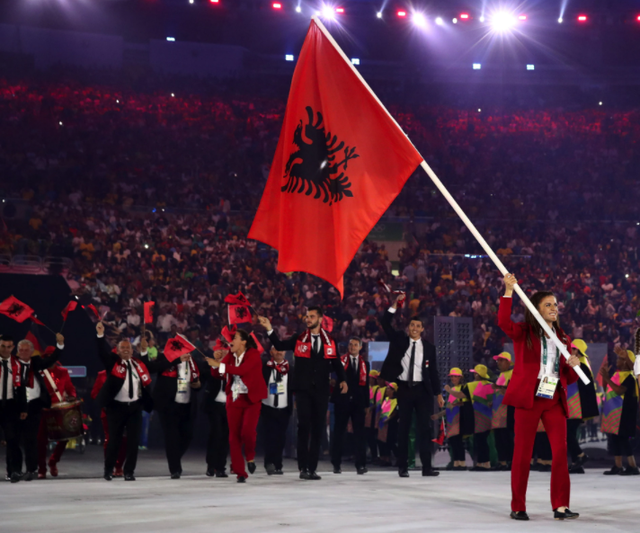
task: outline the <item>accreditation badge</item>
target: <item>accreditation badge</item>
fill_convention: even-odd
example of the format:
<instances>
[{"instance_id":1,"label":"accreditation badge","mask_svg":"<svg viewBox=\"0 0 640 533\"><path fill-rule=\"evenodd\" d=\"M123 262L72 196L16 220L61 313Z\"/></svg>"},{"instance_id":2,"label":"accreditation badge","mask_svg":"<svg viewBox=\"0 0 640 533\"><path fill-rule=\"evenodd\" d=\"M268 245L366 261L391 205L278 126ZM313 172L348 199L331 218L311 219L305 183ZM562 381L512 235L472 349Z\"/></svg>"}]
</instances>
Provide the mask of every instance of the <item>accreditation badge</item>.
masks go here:
<instances>
[{"instance_id":1,"label":"accreditation badge","mask_svg":"<svg viewBox=\"0 0 640 533\"><path fill-rule=\"evenodd\" d=\"M560 379L552 377L546 376L541 379L536 395L536 396L547 399L553 399L559 380Z\"/></svg>"},{"instance_id":2,"label":"accreditation badge","mask_svg":"<svg viewBox=\"0 0 640 533\"><path fill-rule=\"evenodd\" d=\"M186 394L188 389L189 384L187 379L181 378L179 378L177 384L177 393L182 394Z\"/></svg>"}]
</instances>

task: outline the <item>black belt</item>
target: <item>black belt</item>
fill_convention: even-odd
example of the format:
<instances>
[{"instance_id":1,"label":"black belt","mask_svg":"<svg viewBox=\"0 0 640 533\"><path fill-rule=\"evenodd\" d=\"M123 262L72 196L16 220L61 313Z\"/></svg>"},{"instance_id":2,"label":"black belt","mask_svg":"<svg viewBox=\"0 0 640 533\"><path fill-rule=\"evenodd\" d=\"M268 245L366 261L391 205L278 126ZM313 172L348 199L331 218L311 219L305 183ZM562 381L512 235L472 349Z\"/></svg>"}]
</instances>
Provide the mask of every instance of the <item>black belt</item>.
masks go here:
<instances>
[{"instance_id":1,"label":"black belt","mask_svg":"<svg viewBox=\"0 0 640 533\"><path fill-rule=\"evenodd\" d=\"M412 388L423 385L423 381L411 382L398 380L397 382L399 386L407 387Z\"/></svg>"}]
</instances>

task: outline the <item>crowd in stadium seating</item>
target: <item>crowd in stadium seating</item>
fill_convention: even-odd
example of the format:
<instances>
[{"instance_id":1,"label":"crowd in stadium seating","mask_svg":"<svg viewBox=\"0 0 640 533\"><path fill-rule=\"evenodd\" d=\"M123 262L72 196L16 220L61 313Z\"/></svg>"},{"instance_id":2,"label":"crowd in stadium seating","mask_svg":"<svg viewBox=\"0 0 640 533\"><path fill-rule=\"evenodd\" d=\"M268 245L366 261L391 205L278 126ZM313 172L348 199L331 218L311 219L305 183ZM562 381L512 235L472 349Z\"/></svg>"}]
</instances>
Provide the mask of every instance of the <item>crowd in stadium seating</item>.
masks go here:
<instances>
[{"instance_id":1,"label":"crowd in stadium seating","mask_svg":"<svg viewBox=\"0 0 640 533\"><path fill-rule=\"evenodd\" d=\"M409 289L409 309L422 315L474 316L475 358L479 361L500 352L504 338L494 321L502 277L488 259L464 256L483 252L423 172L412 176L388 214L403 217L408 245L400 251L399 265L393 265L385 246L366 241L346 274L344 302L329 285L305 274L286 275L276 272L277 254L245 238L267 177L285 106L284 100L136 91L76 83L15 83L0 79L0 111L6 125L0 131L0 171L3 175L0 196L28 201L32 209L28 224L10 220L0 236L0 253L66 256L74 260L68 276L75 293L89 295L126 336L136 337L142 299L156 300L156 326L162 339L173 330L194 332L204 346L214 342L226 320L223 304L224 295L242 290L259 312L270 316L282 336L299 330L305 307L321 303L335 320L335 335L342 341L355 333L367 341L385 339L377 318L389 303L376 282L380 277L392 281L391 269L400 270L393 287ZM555 290L569 334L593 342L628 342L639 323L638 266L638 188L633 184L640 170L638 113L600 110L499 112L419 106L409 111L394 103L389 109L492 246L526 287Z\"/></svg>"}]
</instances>

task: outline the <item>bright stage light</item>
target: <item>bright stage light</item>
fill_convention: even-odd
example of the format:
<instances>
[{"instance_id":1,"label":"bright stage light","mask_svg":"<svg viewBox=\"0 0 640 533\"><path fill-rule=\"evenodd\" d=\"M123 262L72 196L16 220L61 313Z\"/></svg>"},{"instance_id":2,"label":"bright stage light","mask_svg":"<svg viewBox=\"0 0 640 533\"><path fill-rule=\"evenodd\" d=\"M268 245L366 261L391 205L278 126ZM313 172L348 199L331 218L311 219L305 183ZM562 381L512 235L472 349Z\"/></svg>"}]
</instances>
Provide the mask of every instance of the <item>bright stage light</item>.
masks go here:
<instances>
[{"instance_id":1,"label":"bright stage light","mask_svg":"<svg viewBox=\"0 0 640 533\"><path fill-rule=\"evenodd\" d=\"M427 25L427 20L424 14L419 12L413 14L412 19L413 23L417 26L421 28L425 28Z\"/></svg>"},{"instance_id":2,"label":"bright stage light","mask_svg":"<svg viewBox=\"0 0 640 533\"><path fill-rule=\"evenodd\" d=\"M294 61L294 55L290 54L286 54L288 55L285 55L285 61L291 62Z\"/></svg>"},{"instance_id":3,"label":"bright stage light","mask_svg":"<svg viewBox=\"0 0 640 533\"><path fill-rule=\"evenodd\" d=\"M457 24L458 23L458 19L457 18L453 18L452 21L453 24Z\"/></svg>"},{"instance_id":4,"label":"bright stage light","mask_svg":"<svg viewBox=\"0 0 640 533\"><path fill-rule=\"evenodd\" d=\"M515 24L516 23L516 19L513 14L506 12L497 12L492 16L490 21L492 29L497 32L502 33L510 31Z\"/></svg>"},{"instance_id":5,"label":"bright stage light","mask_svg":"<svg viewBox=\"0 0 640 533\"><path fill-rule=\"evenodd\" d=\"M444 23L443 19L441 17L437 17L435 20L435 23L440 26L442 26Z\"/></svg>"},{"instance_id":6,"label":"bright stage light","mask_svg":"<svg viewBox=\"0 0 640 533\"><path fill-rule=\"evenodd\" d=\"M175 42L175 38L173 37L166 37L166 40L170 42Z\"/></svg>"},{"instance_id":7,"label":"bright stage light","mask_svg":"<svg viewBox=\"0 0 640 533\"><path fill-rule=\"evenodd\" d=\"M214 3L217 4L221 1L219 0L210 0L210 3Z\"/></svg>"},{"instance_id":8,"label":"bright stage light","mask_svg":"<svg viewBox=\"0 0 640 533\"><path fill-rule=\"evenodd\" d=\"M328 20L334 20L335 18L335 10L333 7L329 6L324 6L322 9L322 17Z\"/></svg>"},{"instance_id":9,"label":"bright stage light","mask_svg":"<svg viewBox=\"0 0 640 533\"><path fill-rule=\"evenodd\" d=\"M518 18L518 20L522 21L526 21L527 19L527 15L519 15Z\"/></svg>"},{"instance_id":10,"label":"bright stage light","mask_svg":"<svg viewBox=\"0 0 640 533\"><path fill-rule=\"evenodd\" d=\"M351 58L351 63L356 66L359 66L360 64L360 59L358 58Z\"/></svg>"},{"instance_id":11,"label":"bright stage light","mask_svg":"<svg viewBox=\"0 0 640 533\"><path fill-rule=\"evenodd\" d=\"M383 15L382 12L377 12L376 17L377 15L377 18L381 19Z\"/></svg>"},{"instance_id":12,"label":"bright stage light","mask_svg":"<svg viewBox=\"0 0 640 533\"><path fill-rule=\"evenodd\" d=\"M601 100L598 105L601 106L603 105L603 103Z\"/></svg>"},{"instance_id":13,"label":"bright stage light","mask_svg":"<svg viewBox=\"0 0 640 533\"><path fill-rule=\"evenodd\" d=\"M344 14L345 10L345 9L341 7L337 7L335 10L336 13L340 14Z\"/></svg>"},{"instance_id":14,"label":"bright stage light","mask_svg":"<svg viewBox=\"0 0 640 533\"><path fill-rule=\"evenodd\" d=\"M189 0L190 5L191 4L194 4L195 0Z\"/></svg>"},{"instance_id":15,"label":"bright stage light","mask_svg":"<svg viewBox=\"0 0 640 533\"><path fill-rule=\"evenodd\" d=\"M479 19L480 22L483 23L485 22L485 17L483 16L482 15Z\"/></svg>"},{"instance_id":16,"label":"bright stage light","mask_svg":"<svg viewBox=\"0 0 640 533\"><path fill-rule=\"evenodd\" d=\"M296 6L295 10L297 13L301 13L302 9L301 10L301 6Z\"/></svg>"},{"instance_id":17,"label":"bright stage light","mask_svg":"<svg viewBox=\"0 0 640 533\"><path fill-rule=\"evenodd\" d=\"M535 66L532 64L527 64L526 66L526 70L529 71L533 71L535 70Z\"/></svg>"},{"instance_id":18,"label":"bright stage light","mask_svg":"<svg viewBox=\"0 0 640 533\"><path fill-rule=\"evenodd\" d=\"M273 9L280 10L282 9L282 4L280 3L273 3L272 5Z\"/></svg>"},{"instance_id":19,"label":"bright stage light","mask_svg":"<svg viewBox=\"0 0 640 533\"><path fill-rule=\"evenodd\" d=\"M636 18L636 21L640 22L640 16L639 14Z\"/></svg>"},{"instance_id":20,"label":"bright stage light","mask_svg":"<svg viewBox=\"0 0 640 533\"><path fill-rule=\"evenodd\" d=\"M463 13L461 14L460 15L460 19L465 20L471 19L468 13Z\"/></svg>"},{"instance_id":21,"label":"bright stage light","mask_svg":"<svg viewBox=\"0 0 640 533\"><path fill-rule=\"evenodd\" d=\"M472 67L474 71L475 70L481 70L481 64L479 63L473 63Z\"/></svg>"},{"instance_id":22,"label":"bright stage light","mask_svg":"<svg viewBox=\"0 0 640 533\"><path fill-rule=\"evenodd\" d=\"M403 10L401 10L397 12L397 16L403 18L407 16L407 12Z\"/></svg>"},{"instance_id":23,"label":"bright stage light","mask_svg":"<svg viewBox=\"0 0 640 533\"><path fill-rule=\"evenodd\" d=\"M563 18L561 17L558 18L558 23L563 23Z\"/></svg>"},{"instance_id":24,"label":"bright stage light","mask_svg":"<svg viewBox=\"0 0 640 533\"><path fill-rule=\"evenodd\" d=\"M588 19L589 18L585 15L579 15L577 18L578 21L581 22L586 22Z\"/></svg>"}]
</instances>

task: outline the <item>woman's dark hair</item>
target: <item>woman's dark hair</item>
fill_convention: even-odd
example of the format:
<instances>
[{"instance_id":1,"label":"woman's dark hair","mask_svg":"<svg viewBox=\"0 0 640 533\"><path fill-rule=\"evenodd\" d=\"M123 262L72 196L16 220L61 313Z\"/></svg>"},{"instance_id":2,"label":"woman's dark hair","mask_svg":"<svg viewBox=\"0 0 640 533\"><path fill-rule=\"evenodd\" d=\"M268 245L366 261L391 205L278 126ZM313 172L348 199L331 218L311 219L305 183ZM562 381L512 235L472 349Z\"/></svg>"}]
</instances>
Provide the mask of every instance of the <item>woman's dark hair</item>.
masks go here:
<instances>
[{"instance_id":1,"label":"woman's dark hair","mask_svg":"<svg viewBox=\"0 0 640 533\"><path fill-rule=\"evenodd\" d=\"M237 329L236 333L240 335L241 339L245 342L246 342L246 348L249 349L257 349L257 345L253 338L248 332L242 329Z\"/></svg>"},{"instance_id":2,"label":"woman's dark hair","mask_svg":"<svg viewBox=\"0 0 640 533\"><path fill-rule=\"evenodd\" d=\"M543 329L529 309L527 307L525 314L525 322L531 327L527 335L527 347L532 348L531 330L539 339L542 338L543 333ZM550 296L555 297L554 293L549 291L538 291L532 296L530 300L534 307L539 311L539 306L543 299ZM553 326L560 339L560 329L559 318L554 321Z\"/></svg>"}]
</instances>

